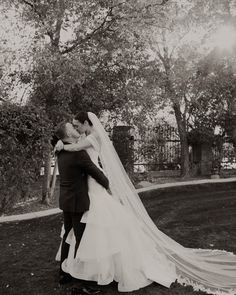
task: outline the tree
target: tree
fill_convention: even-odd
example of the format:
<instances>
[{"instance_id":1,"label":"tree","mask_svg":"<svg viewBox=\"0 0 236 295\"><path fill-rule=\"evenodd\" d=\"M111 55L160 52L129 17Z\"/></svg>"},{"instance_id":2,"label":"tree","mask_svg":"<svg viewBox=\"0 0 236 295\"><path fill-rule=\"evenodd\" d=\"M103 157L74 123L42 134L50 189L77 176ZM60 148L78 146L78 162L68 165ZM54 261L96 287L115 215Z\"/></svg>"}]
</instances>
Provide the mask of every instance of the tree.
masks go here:
<instances>
[{"instance_id":1,"label":"tree","mask_svg":"<svg viewBox=\"0 0 236 295\"><path fill-rule=\"evenodd\" d=\"M187 14L192 6L186 8L182 3L178 4L175 0L171 2L161 9L161 15L159 19L155 18L154 17L154 10L150 12L150 17L154 18L154 22L151 25L149 22L145 29L146 36L145 37L152 54L153 63L156 63L158 70L158 79L156 79L156 87L159 93L156 97L157 100L161 100L165 99L165 103L170 103L173 109L175 115L181 142L181 173L183 177L187 177L190 171L189 164L189 155L187 137L187 127L186 122L187 118L187 107L189 88L189 81L194 70L194 68L189 65L190 59L196 58L193 53L193 49L188 47L181 53L180 48L183 49L183 43L182 39L190 32L190 21Z\"/></svg>"},{"instance_id":2,"label":"tree","mask_svg":"<svg viewBox=\"0 0 236 295\"><path fill-rule=\"evenodd\" d=\"M226 1L222 4L221 1L209 1L206 6L206 2L200 0L194 3L191 1L170 1L157 12L155 7L151 7L147 16L146 22L141 22L142 31L139 35L146 43L151 53L150 55L158 70L153 71L153 76L157 75L156 84L156 100L159 105L159 100L164 100L164 102L171 105L176 118L181 144L181 169L183 177L188 177L190 173L188 139L188 128L192 103L195 103L195 96L194 89L198 83L196 76L199 62L203 57L208 55L212 48L209 41L213 41L213 36L219 26L224 23L229 9L233 9L234 1Z\"/></svg>"},{"instance_id":3,"label":"tree","mask_svg":"<svg viewBox=\"0 0 236 295\"><path fill-rule=\"evenodd\" d=\"M81 109L95 110L98 114L105 110L124 110L127 99L131 107L130 99L132 94L127 92L127 82L135 72L138 59L142 54L138 53L138 40L132 32L124 28L133 21L131 14L136 15L136 23L145 9L149 9L144 1L138 1L122 2L85 0L80 2L59 0L46 1L15 0L11 2L20 10L25 21L35 30L34 42L33 69L23 74L32 89L29 100L30 104L43 106L50 120L55 124L61 118L60 111L73 113ZM48 168L45 172L45 186L43 200L48 203L48 190L50 175L50 146L48 142L45 164ZM140 91L143 87L139 79L133 79L133 83L129 83L129 91L135 89L135 84ZM160 2L154 1L150 5L163 5L167 1ZM129 63L129 69L125 68Z\"/></svg>"},{"instance_id":4,"label":"tree","mask_svg":"<svg viewBox=\"0 0 236 295\"><path fill-rule=\"evenodd\" d=\"M81 3L77 3L70 1L58 0L60 1L33 1L21 1L25 6L24 15L28 22L37 27L35 34L38 39L38 44L42 42L42 38L48 37L49 41L44 46L42 51L38 47L35 61L35 65L32 78L34 90L31 103L43 105L51 121L55 123L55 118L58 118L58 113L56 110L61 107L63 110L67 110L71 100L66 87L72 82L65 78L68 73L69 67L73 58L69 57L63 57L74 51L80 44L85 42L106 26L108 22L109 12L104 14L105 9L100 4L96 4L91 1L84 1L85 6L81 6ZM49 203L50 163L50 143L48 142L47 152L45 155L45 177L43 193L43 201ZM70 28L76 37L73 41L69 40L62 42L62 36ZM72 71L78 71L78 67L73 67ZM91 28L89 28L89 21L92 20ZM81 76L79 80L76 84L81 84ZM72 77L69 74L67 78ZM70 85L69 90L72 90Z\"/></svg>"},{"instance_id":5,"label":"tree","mask_svg":"<svg viewBox=\"0 0 236 295\"><path fill-rule=\"evenodd\" d=\"M208 1L207 6L205 1L200 0L194 3L188 0L176 1L133 1L125 2L84 0L79 2L58 0L47 1L11 0L22 7L25 20L35 28L35 41L34 70L30 75L34 90L31 100L40 104L43 103L48 114L52 113L57 117L57 109L61 108L72 113L84 107L94 109L99 113L105 110L112 110L126 118L128 113L138 116L142 113L142 120L150 109L154 112L162 103L171 105L175 115L181 141L182 165L182 176L188 176L189 170L187 131L190 107L194 99L193 93L197 65L202 56L208 53L207 40L220 24L224 23L227 15L233 11L234 1ZM151 55L145 65L145 58L151 50Z\"/></svg>"}]
</instances>

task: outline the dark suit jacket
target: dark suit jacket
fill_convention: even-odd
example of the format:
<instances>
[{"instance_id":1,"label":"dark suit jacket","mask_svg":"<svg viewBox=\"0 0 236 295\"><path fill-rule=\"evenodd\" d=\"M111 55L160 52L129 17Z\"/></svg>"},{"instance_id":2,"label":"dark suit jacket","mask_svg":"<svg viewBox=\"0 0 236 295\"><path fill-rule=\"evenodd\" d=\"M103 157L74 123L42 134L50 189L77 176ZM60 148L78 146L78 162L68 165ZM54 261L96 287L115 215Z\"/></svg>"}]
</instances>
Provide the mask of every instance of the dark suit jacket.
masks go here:
<instances>
[{"instance_id":1,"label":"dark suit jacket","mask_svg":"<svg viewBox=\"0 0 236 295\"><path fill-rule=\"evenodd\" d=\"M61 210L68 212L83 212L88 210L90 203L88 193L88 182L87 179L89 174L99 183L106 189L109 187L109 182L105 175L97 167L91 160L86 151L69 152L62 150L58 155L58 166L60 178L60 187L59 206Z\"/></svg>"}]
</instances>

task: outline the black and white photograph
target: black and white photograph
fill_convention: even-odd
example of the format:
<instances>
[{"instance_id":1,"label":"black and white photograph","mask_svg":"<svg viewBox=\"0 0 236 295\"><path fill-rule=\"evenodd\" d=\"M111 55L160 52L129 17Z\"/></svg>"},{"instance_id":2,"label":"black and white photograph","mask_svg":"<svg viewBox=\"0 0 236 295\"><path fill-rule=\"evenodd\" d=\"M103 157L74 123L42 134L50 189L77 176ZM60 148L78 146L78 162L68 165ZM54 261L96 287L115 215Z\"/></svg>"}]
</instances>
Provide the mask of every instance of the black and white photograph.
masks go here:
<instances>
[{"instance_id":1,"label":"black and white photograph","mask_svg":"<svg viewBox=\"0 0 236 295\"><path fill-rule=\"evenodd\" d=\"M0 0L0 295L7 295L191 295L236 295L236 0Z\"/></svg>"}]
</instances>

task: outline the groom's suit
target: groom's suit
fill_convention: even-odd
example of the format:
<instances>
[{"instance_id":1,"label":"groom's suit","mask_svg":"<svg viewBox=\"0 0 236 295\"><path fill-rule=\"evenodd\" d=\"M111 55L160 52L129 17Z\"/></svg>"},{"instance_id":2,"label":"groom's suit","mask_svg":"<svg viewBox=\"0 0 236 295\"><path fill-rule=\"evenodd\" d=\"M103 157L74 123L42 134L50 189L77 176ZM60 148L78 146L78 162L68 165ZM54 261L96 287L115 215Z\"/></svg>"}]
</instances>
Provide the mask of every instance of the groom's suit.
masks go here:
<instances>
[{"instance_id":1,"label":"groom's suit","mask_svg":"<svg viewBox=\"0 0 236 295\"><path fill-rule=\"evenodd\" d=\"M91 176L106 189L109 187L109 183L106 177L91 160L86 151L69 152L62 150L58 155L58 167L60 178L60 187L59 206L62 211L63 209L64 219L64 223L65 233L62 240L61 259L61 264L68 257L69 245L65 242L69 232L73 228L76 240L75 255L85 228L85 224L80 222L81 219L84 212L88 210L90 204L88 192L88 175Z\"/></svg>"}]
</instances>

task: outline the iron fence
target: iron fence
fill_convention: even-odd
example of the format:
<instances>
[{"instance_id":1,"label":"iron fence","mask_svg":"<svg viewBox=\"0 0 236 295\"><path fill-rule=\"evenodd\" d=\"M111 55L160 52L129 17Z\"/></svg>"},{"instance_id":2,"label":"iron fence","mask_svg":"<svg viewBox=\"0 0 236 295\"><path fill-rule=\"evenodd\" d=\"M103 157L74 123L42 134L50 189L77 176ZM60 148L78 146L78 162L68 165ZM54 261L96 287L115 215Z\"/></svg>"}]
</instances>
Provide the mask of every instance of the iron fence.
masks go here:
<instances>
[{"instance_id":1,"label":"iron fence","mask_svg":"<svg viewBox=\"0 0 236 295\"><path fill-rule=\"evenodd\" d=\"M166 124L162 125L159 125L142 133L137 134L134 138L134 167L135 171L142 172L152 170L158 171L165 170L180 170L180 163L181 159L180 154L180 140L176 128L170 126Z\"/></svg>"},{"instance_id":2,"label":"iron fence","mask_svg":"<svg viewBox=\"0 0 236 295\"><path fill-rule=\"evenodd\" d=\"M152 128L131 132L132 128L129 126L116 126L112 133L113 133L112 139L116 149L126 170L137 172L156 171L177 170L181 170L181 144L177 129L167 124L161 124ZM204 154L203 149L200 144L190 147L189 148L190 153L189 154L191 167L197 161L201 168L201 161L210 163L208 169L210 173L216 161L220 161L220 165L223 170L229 170L236 169L236 165L235 150L232 142L229 137L223 137L221 148L216 145L209 146L210 152L206 160Z\"/></svg>"}]
</instances>

